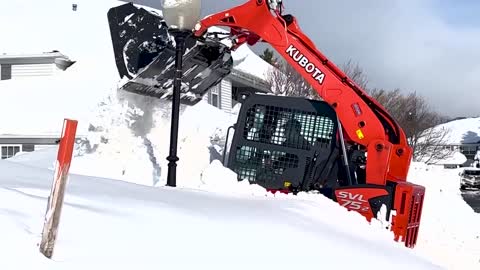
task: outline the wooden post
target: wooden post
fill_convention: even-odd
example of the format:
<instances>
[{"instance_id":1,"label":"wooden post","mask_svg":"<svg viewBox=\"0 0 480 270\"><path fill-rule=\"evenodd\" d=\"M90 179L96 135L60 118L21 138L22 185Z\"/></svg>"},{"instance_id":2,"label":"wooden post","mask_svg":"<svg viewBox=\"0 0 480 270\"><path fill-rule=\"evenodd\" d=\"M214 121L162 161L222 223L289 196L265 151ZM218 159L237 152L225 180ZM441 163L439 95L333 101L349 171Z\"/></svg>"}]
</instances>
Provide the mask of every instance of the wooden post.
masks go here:
<instances>
[{"instance_id":1,"label":"wooden post","mask_svg":"<svg viewBox=\"0 0 480 270\"><path fill-rule=\"evenodd\" d=\"M75 141L77 125L77 121L74 120L64 119L64 122L57 157L54 175L53 183L50 196L49 195L42 234L42 238L40 246L40 252L50 259L52 257L59 224L66 186L68 178L68 174L72 158Z\"/></svg>"}]
</instances>

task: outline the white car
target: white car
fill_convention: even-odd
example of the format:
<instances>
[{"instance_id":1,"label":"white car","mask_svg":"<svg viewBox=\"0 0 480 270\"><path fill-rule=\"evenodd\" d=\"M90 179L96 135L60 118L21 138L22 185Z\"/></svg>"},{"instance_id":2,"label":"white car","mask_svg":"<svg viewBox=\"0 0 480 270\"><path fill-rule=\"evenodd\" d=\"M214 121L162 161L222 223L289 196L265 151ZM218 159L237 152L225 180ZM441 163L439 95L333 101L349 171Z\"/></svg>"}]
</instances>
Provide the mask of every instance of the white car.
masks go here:
<instances>
[{"instance_id":1,"label":"white car","mask_svg":"<svg viewBox=\"0 0 480 270\"><path fill-rule=\"evenodd\" d=\"M460 179L460 188L461 190L465 190L467 188L473 188L480 189L480 168L465 168L459 173Z\"/></svg>"}]
</instances>

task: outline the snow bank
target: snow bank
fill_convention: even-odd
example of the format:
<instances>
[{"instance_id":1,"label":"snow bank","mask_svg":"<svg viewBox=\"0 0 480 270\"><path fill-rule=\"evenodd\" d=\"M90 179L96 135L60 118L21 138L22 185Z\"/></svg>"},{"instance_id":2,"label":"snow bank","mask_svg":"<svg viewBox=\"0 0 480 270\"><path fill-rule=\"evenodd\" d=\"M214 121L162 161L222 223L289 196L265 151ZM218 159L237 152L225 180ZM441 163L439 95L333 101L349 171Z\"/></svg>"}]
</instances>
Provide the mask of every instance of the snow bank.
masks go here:
<instances>
[{"instance_id":1,"label":"snow bank","mask_svg":"<svg viewBox=\"0 0 480 270\"><path fill-rule=\"evenodd\" d=\"M444 267L448 269L480 269L480 214L475 213L473 209L463 200L459 188L460 186L458 173L461 169L445 169L435 166L430 166L419 163L413 163L409 175L408 180L426 187L426 192L418 243L415 249L416 253L430 258Z\"/></svg>"},{"instance_id":2,"label":"snow bank","mask_svg":"<svg viewBox=\"0 0 480 270\"><path fill-rule=\"evenodd\" d=\"M216 140L222 140L228 126L235 120L235 115L230 115L202 102L195 106L182 109L180 124L179 157L177 186L182 189L186 188L221 196L249 198L255 200L270 198L283 201L298 201L319 204L312 208L312 213L320 211L326 217L336 217L321 222L330 222L331 227L342 228L346 231L351 229L349 224L368 225L359 214L353 212L347 213L357 220L341 220L336 211L346 211L335 203L318 194L282 195L273 195L258 186L236 181L236 175L231 171L223 167L217 159L210 164L209 146ZM478 244L478 218L459 195L456 171L422 166L415 162L409 176L411 181L427 186L427 194L418 246L412 251L441 264L449 269L473 269L467 267L476 267L479 259L475 257ZM120 109L117 113L102 112L103 119L99 119L104 131L99 131L96 137L104 137L109 143L100 143L94 152L90 154L83 153L73 158L72 173L102 177L126 181L147 186L156 186L162 189L166 182L167 163L165 158L168 154L169 118L170 107L166 104L150 104L154 109L149 112L157 116L147 136L154 146L157 160L162 170L160 178L154 183L152 164L149 160L147 150L140 137L135 136L133 130L126 122L133 117L127 117L120 112L127 111L124 103L106 105L110 112ZM378 221L369 226L379 234L391 240L393 236ZM11 160L34 166L41 158L33 158L36 162L28 159L28 155L22 155ZM459 226L466 222L475 226L460 230ZM48 150L52 161L54 151ZM45 149L42 154L47 157ZM368 240L368 235L362 240ZM38 155L32 152L31 156Z\"/></svg>"},{"instance_id":3,"label":"snow bank","mask_svg":"<svg viewBox=\"0 0 480 270\"><path fill-rule=\"evenodd\" d=\"M201 268L216 269L247 269L258 268L281 269L317 269L320 262L322 267L346 269L353 267L363 269L439 269L399 244L392 242L390 233L382 228L368 225L360 215L350 213L330 200L320 196L310 197L267 197L237 194L221 194L181 188L154 188L117 181L74 175L70 177L53 261L43 258L38 251L44 213L53 173L47 170L7 161L0 161L0 205L0 234L1 269L119 269L157 269L164 266L173 269ZM205 177L211 176L215 179L225 172L214 163ZM302 257L302 260L278 259L280 255L292 258ZM345 261L345 254L349 254L349 259Z\"/></svg>"}]
</instances>

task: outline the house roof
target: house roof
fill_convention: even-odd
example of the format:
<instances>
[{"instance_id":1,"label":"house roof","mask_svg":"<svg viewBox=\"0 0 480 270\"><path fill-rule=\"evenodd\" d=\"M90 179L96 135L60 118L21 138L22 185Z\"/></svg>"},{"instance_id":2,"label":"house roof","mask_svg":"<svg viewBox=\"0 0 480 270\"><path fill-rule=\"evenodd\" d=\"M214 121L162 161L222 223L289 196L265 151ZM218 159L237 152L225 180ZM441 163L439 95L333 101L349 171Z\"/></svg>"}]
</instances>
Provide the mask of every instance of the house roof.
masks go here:
<instances>
[{"instance_id":1,"label":"house roof","mask_svg":"<svg viewBox=\"0 0 480 270\"><path fill-rule=\"evenodd\" d=\"M244 45L239 46L236 50L232 52L233 64L233 72L237 72L238 75L243 77L247 76L262 84L265 88L267 84L266 82L270 72L270 71L276 68L264 60L253 51L247 44L242 44ZM208 29L209 32L222 32L227 33L227 31L219 27L214 26ZM228 41L225 40L224 42L226 45Z\"/></svg>"},{"instance_id":2,"label":"house roof","mask_svg":"<svg viewBox=\"0 0 480 270\"><path fill-rule=\"evenodd\" d=\"M56 59L65 59L69 60L67 56L57 51L48 52L33 54L4 54L6 53L0 55L0 64L47 64L54 63Z\"/></svg>"},{"instance_id":3,"label":"house roof","mask_svg":"<svg viewBox=\"0 0 480 270\"><path fill-rule=\"evenodd\" d=\"M435 127L437 130L444 129L448 130L448 133L445 144L455 145L480 143L480 117L475 118L469 118L458 120L452 121Z\"/></svg>"}]
</instances>

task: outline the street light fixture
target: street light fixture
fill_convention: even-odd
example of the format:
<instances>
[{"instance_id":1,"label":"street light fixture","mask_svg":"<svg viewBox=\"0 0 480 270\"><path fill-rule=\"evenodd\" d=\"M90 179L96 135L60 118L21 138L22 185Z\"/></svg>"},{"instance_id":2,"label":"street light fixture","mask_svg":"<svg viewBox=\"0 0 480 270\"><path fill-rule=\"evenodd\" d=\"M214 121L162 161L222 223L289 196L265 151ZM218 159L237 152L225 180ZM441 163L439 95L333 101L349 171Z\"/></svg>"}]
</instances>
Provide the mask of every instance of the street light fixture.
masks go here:
<instances>
[{"instance_id":1,"label":"street light fixture","mask_svg":"<svg viewBox=\"0 0 480 270\"><path fill-rule=\"evenodd\" d=\"M200 18L201 4L201 0L162 0L163 14L164 19L169 27L169 33L174 36L176 49L175 66L176 69L174 79L174 84L172 102L172 110L170 142L169 156L167 158L168 162L168 167L167 186L176 187L176 163L179 159L177 155L178 130L179 120L181 82L183 75L183 70L182 66L183 54L185 46L185 39L191 34L194 27Z\"/></svg>"}]
</instances>

